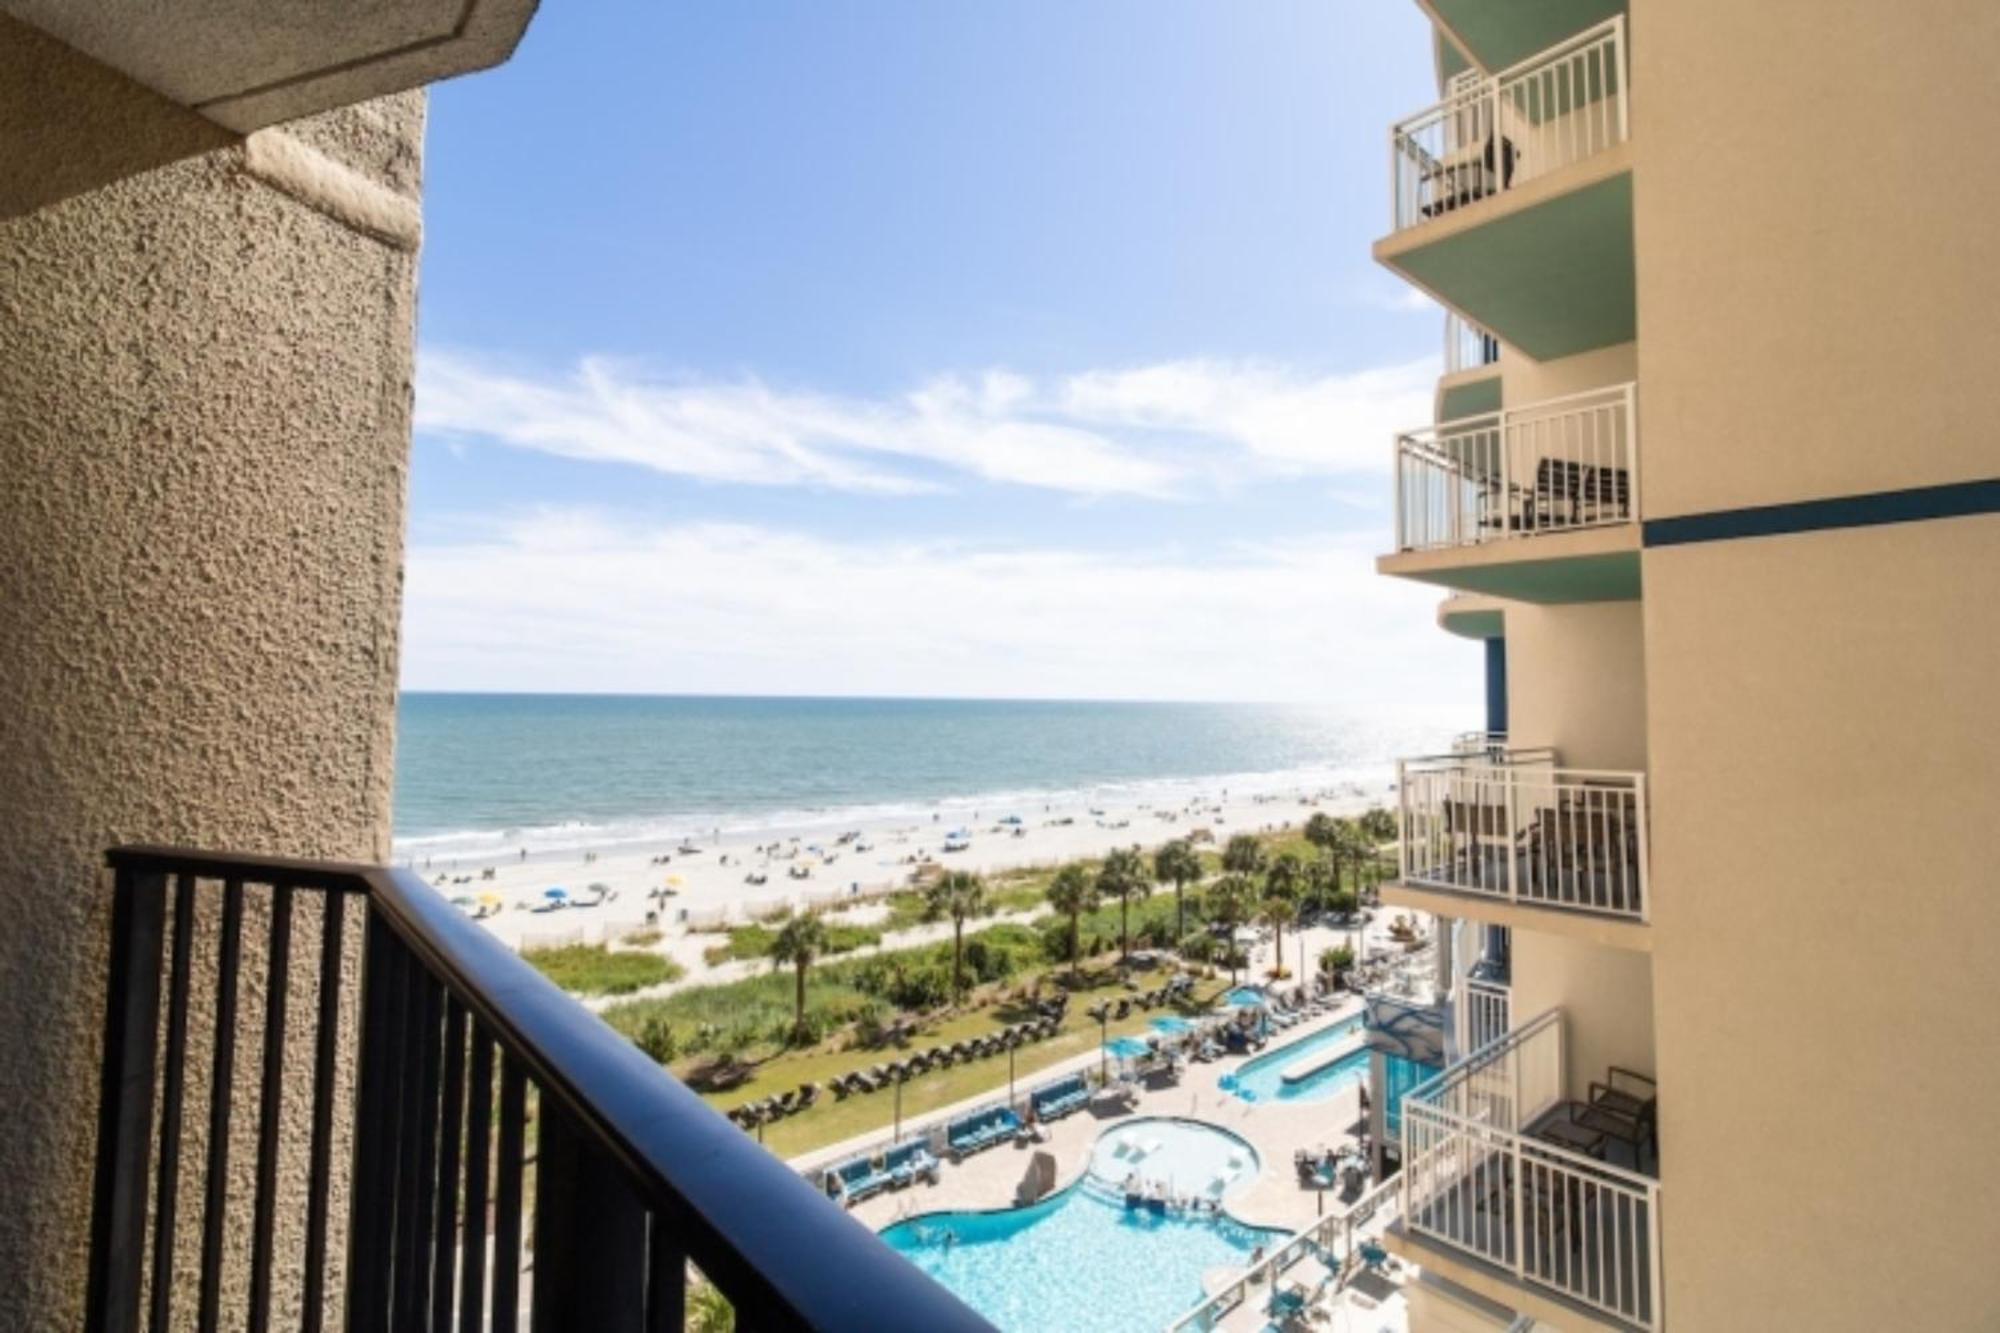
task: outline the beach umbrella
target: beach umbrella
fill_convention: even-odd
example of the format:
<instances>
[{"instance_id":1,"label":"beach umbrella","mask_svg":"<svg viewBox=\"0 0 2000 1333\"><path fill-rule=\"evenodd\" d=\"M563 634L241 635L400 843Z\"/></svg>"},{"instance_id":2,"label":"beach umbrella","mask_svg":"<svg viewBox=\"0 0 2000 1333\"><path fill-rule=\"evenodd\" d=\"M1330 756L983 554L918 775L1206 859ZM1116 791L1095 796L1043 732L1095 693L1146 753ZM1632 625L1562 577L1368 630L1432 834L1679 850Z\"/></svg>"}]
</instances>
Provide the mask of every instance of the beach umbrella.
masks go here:
<instances>
[{"instance_id":1,"label":"beach umbrella","mask_svg":"<svg viewBox=\"0 0 2000 1333\"><path fill-rule=\"evenodd\" d=\"M1121 1059L1134 1059L1150 1054L1150 1047L1142 1040L1128 1036L1122 1036L1109 1042L1107 1048L1114 1057Z\"/></svg>"},{"instance_id":2,"label":"beach umbrella","mask_svg":"<svg viewBox=\"0 0 2000 1333\"><path fill-rule=\"evenodd\" d=\"M566 888L559 886L554 886L545 890L543 897L551 902L567 901L569 894Z\"/></svg>"},{"instance_id":3,"label":"beach umbrella","mask_svg":"<svg viewBox=\"0 0 2000 1333\"><path fill-rule=\"evenodd\" d=\"M588 887L590 892L601 895L610 893L610 886L602 882L593 882Z\"/></svg>"},{"instance_id":4,"label":"beach umbrella","mask_svg":"<svg viewBox=\"0 0 2000 1333\"><path fill-rule=\"evenodd\" d=\"M462 910L470 909L478 905L476 900L469 896L460 895L450 899L452 905Z\"/></svg>"}]
</instances>

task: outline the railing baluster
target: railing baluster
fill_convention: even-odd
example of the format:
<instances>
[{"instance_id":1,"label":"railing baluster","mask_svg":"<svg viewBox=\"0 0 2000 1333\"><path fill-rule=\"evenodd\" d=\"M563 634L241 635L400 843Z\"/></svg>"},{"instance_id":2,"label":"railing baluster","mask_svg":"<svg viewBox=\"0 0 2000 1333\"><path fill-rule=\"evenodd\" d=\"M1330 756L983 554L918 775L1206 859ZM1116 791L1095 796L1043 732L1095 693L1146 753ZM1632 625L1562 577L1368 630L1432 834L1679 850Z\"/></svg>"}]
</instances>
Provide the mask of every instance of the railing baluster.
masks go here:
<instances>
[{"instance_id":1,"label":"railing baluster","mask_svg":"<svg viewBox=\"0 0 2000 1333\"><path fill-rule=\"evenodd\" d=\"M147 1174L150 1162L167 876L119 868L115 878L88 1291L85 1326L89 1333L117 1333L137 1328L144 1261Z\"/></svg>"},{"instance_id":2,"label":"railing baluster","mask_svg":"<svg viewBox=\"0 0 2000 1333\"><path fill-rule=\"evenodd\" d=\"M429 1327L448 1330L451 1323L456 1274L455 1267L459 1194L460 1150L464 1133L464 1093L467 1013L456 999L447 995L444 1037L444 1065L434 1224L431 1242L433 1281Z\"/></svg>"},{"instance_id":3,"label":"railing baluster","mask_svg":"<svg viewBox=\"0 0 2000 1333\"><path fill-rule=\"evenodd\" d=\"M515 1330L518 1326L519 1286L521 1273L522 1179L524 1167L525 1077L518 1063L505 1055L501 1062L500 1099L492 1291L493 1329Z\"/></svg>"},{"instance_id":4,"label":"railing baluster","mask_svg":"<svg viewBox=\"0 0 2000 1333\"><path fill-rule=\"evenodd\" d=\"M646 1258L646 1210L603 1149L587 1141L576 1129L570 1111L546 1094L540 1102L535 1219L535 1264L531 1327L537 1333L587 1327L600 1333L644 1333Z\"/></svg>"},{"instance_id":5,"label":"railing baluster","mask_svg":"<svg viewBox=\"0 0 2000 1333\"><path fill-rule=\"evenodd\" d=\"M301 1315L303 1333L317 1333L323 1327L331 1182L332 1128L339 1048L340 986L345 954L345 893L325 890L322 896L321 953L308 1179L307 1218Z\"/></svg>"},{"instance_id":6,"label":"railing baluster","mask_svg":"<svg viewBox=\"0 0 2000 1333\"><path fill-rule=\"evenodd\" d=\"M213 1040L207 1162L205 1182L197 1327L205 1333L210 1333L218 1327L219 1306L228 1187L230 1112L233 1100L234 1062L244 889L241 880L230 879L224 887Z\"/></svg>"},{"instance_id":7,"label":"railing baluster","mask_svg":"<svg viewBox=\"0 0 2000 1333\"><path fill-rule=\"evenodd\" d=\"M424 1308L430 1293L430 1239L432 1223L441 1069L441 1032L442 988L425 968L413 969L410 1060L411 1076L405 1086L404 1155L398 1193L393 1315L399 1327L425 1327Z\"/></svg>"},{"instance_id":8,"label":"railing baluster","mask_svg":"<svg viewBox=\"0 0 2000 1333\"><path fill-rule=\"evenodd\" d=\"M472 1025L470 1067L468 1090L465 1206L460 1304L461 1333L482 1333L485 1298L488 1186L491 1155L490 1123L493 1113L494 1042L476 1020Z\"/></svg>"},{"instance_id":9,"label":"railing baluster","mask_svg":"<svg viewBox=\"0 0 2000 1333\"><path fill-rule=\"evenodd\" d=\"M411 964L408 952L378 912L367 913L362 1000L361 1060L354 1119L355 1163L350 1209L347 1315L350 1326L361 1329L379 1329L387 1324L400 1109L402 1104L405 971Z\"/></svg>"},{"instance_id":10,"label":"railing baluster","mask_svg":"<svg viewBox=\"0 0 2000 1333\"><path fill-rule=\"evenodd\" d=\"M156 1333L166 1333L171 1323L181 1135L183 1114L187 1018L192 970L191 953L193 928L195 879L185 873L176 878L173 933L160 1136L160 1166L156 1182L150 1324Z\"/></svg>"},{"instance_id":11,"label":"railing baluster","mask_svg":"<svg viewBox=\"0 0 2000 1333\"><path fill-rule=\"evenodd\" d=\"M685 1323L686 1273L687 1256L674 1239L671 1228L664 1213L655 1210L649 1217L646 1289L646 1333L682 1333Z\"/></svg>"},{"instance_id":12,"label":"railing baluster","mask_svg":"<svg viewBox=\"0 0 2000 1333\"><path fill-rule=\"evenodd\" d=\"M255 1194L253 1213L250 1300L251 1319L261 1325L269 1316L276 1221L278 1154L283 1117L284 1050L288 1013L293 888L281 883L272 889L269 925Z\"/></svg>"}]
</instances>

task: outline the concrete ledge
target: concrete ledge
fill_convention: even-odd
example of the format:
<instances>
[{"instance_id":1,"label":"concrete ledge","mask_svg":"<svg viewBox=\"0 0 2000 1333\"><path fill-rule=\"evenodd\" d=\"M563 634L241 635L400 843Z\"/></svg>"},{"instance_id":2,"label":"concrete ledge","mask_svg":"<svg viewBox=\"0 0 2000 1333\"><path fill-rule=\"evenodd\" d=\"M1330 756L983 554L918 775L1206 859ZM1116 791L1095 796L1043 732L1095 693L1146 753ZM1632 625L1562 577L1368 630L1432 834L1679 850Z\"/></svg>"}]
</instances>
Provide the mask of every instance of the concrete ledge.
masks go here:
<instances>
[{"instance_id":1,"label":"concrete ledge","mask_svg":"<svg viewBox=\"0 0 2000 1333\"><path fill-rule=\"evenodd\" d=\"M1653 933L1649 924L1548 907L1525 905L1490 896L1415 885L1400 880L1384 883L1379 890L1384 904L1447 917L1463 918L1523 930L1560 936L1600 946L1646 953L1653 952Z\"/></svg>"},{"instance_id":2,"label":"concrete ledge","mask_svg":"<svg viewBox=\"0 0 2000 1333\"><path fill-rule=\"evenodd\" d=\"M242 146L244 172L343 226L404 251L415 251L421 243L422 225L420 204L340 163L282 131L266 130L250 135Z\"/></svg>"}]
</instances>

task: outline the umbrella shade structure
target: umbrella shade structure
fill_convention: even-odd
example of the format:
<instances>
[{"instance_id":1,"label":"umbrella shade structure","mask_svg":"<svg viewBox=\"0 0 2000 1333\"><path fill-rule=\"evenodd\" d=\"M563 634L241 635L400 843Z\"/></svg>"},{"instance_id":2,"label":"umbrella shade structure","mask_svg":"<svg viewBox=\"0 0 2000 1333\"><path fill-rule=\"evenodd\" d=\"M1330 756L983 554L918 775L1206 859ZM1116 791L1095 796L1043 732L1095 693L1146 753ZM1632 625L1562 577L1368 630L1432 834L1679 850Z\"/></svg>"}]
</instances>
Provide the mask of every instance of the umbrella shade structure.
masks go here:
<instances>
[{"instance_id":1,"label":"umbrella shade structure","mask_svg":"<svg viewBox=\"0 0 2000 1333\"><path fill-rule=\"evenodd\" d=\"M1195 1025L1187 1019L1176 1015L1168 1015L1151 1019L1150 1026L1155 1030L1167 1035L1179 1035L1192 1031Z\"/></svg>"},{"instance_id":2,"label":"umbrella shade structure","mask_svg":"<svg viewBox=\"0 0 2000 1333\"><path fill-rule=\"evenodd\" d=\"M608 884L601 882L593 882L588 887L588 891L601 896L606 895L611 891Z\"/></svg>"},{"instance_id":3,"label":"umbrella shade structure","mask_svg":"<svg viewBox=\"0 0 2000 1333\"><path fill-rule=\"evenodd\" d=\"M477 900L480 905L497 909L504 906L504 900L498 893L488 892L480 895Z\"/></svg>"},{"instance_id":4,"label":"umbrella shade structure","mask_svg":"<svg viewBox=\"0 0 2000 1333\"><path fill-rule=\"evenodd\" d=\"M1135 1037L1123 1036L1108 1042L1107 1049L1112 1056L1121 1059L1135 1059L1151 1054L1151 1049L1145 1041Z\"/></svg>"},{"instance_id":5,"label":"umbrella shade structure","mask_svg":"<svg viewBox=\"0 0 2000 1333\"><path fill-rule=\"evenodd\" d=\"M545 890L543 896L547 900L553 902L566 902L570 896L568 890L560 886L554 886Z\"/></svg>"},{"instance_id":6,"label":"umbrella shade structure","mask_svg":"<svg viewBox=\"0 0 2000 1333\"><path fill-rule=\"evenodd\" d=\"M451 899L451 905L462 910L470 909L477 906L477 901L470 896L460 895Z\"/></svg>"}]
</instances>

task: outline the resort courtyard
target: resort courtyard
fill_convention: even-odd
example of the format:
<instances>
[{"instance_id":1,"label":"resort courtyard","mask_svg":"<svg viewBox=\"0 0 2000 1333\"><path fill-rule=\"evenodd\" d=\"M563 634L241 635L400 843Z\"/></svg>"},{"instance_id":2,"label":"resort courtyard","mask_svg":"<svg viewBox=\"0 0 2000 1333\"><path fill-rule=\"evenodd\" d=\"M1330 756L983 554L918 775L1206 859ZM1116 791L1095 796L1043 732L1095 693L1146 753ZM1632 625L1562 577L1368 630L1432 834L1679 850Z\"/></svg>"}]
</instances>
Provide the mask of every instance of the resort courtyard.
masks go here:
<instances>
[{"instance_id":1,"label":"resort courtyard","mask_svg":"<svg viewBox=\"0 0 2000 1333\"><path fill-rule=\"evenodd\" d=\"M1377 1192L1366 1173L1368 1054L1361 1030L1362 998L1346 990L1286 1013L1294 982L1272 984L1257 1004L1247 983L1207 1021L1162 1020L1150 1044L1166 1049L1202 1045L1202 1032L1260 1020L1268 1032L1262 1049L1166 1062L1137 1052L1148 1043L1127 1037L1021 1081L1010 1104L1005 1086L903 1125L900 1136L878 1131L796 1159L792 1164L816 1183L846 1167L862 1188L849 1213L1006 1330L1122 1333L1172 1328L1402 1330L1407 1326L1400 1284L1406 1272L1371 1243L1393 1216L1395 1187ZM961 1156L949 1148L1006 1102L1035 1122ZM1398 958L1391 979L1421 986L1432 959L1429 951ZM1379 913L1363 953L1385 954L1384 917ZM1307 929L1307 950L1336 943L1336 931ZM1052 1120L1028 1114L1038 1102L1064 1111ZM1300 1237L1329 1218L1324 1235Z\"/></svg>"}]
</instances>

